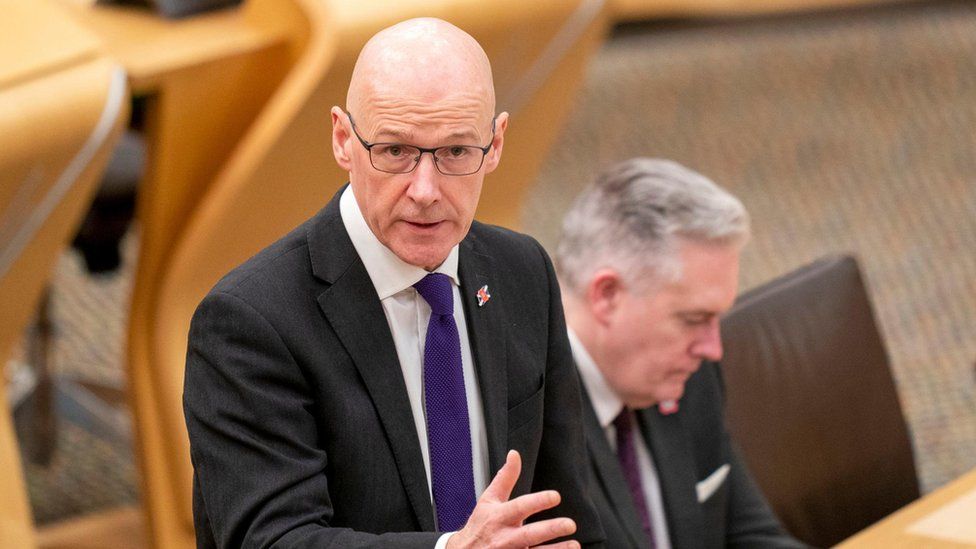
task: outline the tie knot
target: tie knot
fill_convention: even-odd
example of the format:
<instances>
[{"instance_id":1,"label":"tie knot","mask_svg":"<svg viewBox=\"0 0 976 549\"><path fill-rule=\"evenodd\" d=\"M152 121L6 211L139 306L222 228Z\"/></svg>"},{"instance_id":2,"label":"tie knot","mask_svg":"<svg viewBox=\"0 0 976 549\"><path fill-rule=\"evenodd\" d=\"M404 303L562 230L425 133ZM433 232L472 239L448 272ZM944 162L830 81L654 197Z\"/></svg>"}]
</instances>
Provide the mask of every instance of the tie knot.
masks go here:
<instances>
[{"instance_id":1,"label":"tie knot","mask_svg":"<svg viewBox=\"0 0 976 549\"><path fill-rule=\"evenodd\" d=\"M440 315L453 315L453 300L452 283L450 277L441 273L430 273L413 285L413 286L429 305L433 314Z\"/></svg>"}]
</instances>

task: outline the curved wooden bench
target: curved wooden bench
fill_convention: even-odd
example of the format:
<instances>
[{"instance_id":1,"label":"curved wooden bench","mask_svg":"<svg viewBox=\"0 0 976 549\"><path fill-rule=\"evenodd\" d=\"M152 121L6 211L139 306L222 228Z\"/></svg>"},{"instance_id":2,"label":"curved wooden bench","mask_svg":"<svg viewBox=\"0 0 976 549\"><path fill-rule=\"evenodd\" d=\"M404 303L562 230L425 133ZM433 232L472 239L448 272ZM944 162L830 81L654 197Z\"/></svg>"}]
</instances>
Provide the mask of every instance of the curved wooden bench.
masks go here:
<instances>
[{"instance_id":1,"label":"curved wooden bench","mask_svg":"<svg viewBox=\"0 0 976 549\"><path fill-rule=\"evenodd\" d=\"M34 314L60 252L66 249L95 192L99 178L128 117L128 95L124 71L99 55L97 40L40 3L26 2L7 5L0 29L0 136L0 299L4 307L0 319L0 360L5 362ZM5 388L0 391L0 493L4 494L4 505L0 506L0 547L33 547L34 539L33 525Z\"/></svg>"}]
</instances>

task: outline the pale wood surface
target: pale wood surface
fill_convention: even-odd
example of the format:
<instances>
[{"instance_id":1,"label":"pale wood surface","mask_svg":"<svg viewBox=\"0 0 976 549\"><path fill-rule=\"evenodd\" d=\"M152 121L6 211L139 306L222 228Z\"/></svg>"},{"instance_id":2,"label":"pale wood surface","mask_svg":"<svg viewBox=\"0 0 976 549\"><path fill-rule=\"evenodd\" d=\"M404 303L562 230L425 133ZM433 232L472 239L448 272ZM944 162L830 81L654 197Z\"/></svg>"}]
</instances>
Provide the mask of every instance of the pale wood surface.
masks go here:
<instances>
[{"instance_id":1,"label":"pale wood surface","mask_svg":"<svg viewBox=\"0 0 976 549\"><path fill-rule=\"evenodd\" d=\"M228 58L259 52L285 40L285 29L256 20L245 7L220 10L178 20L165 19L144 8L127 6L95 5L93 0L52 0L68 11L75 21L99 37L107 54L120 62L129 73L130 85L135 93L154 92L172 74L188 68L222 61Z\"/></svg>"},{"instance_id":2,"label":"pale wood surface","mask_svg":"<svg viewBox=\"0 0 976 549\"><path fill-rule=\"evenodd\" d=\"M933 549L972 548L976 545L960 543L920 535L909 531L910 526L976 488L976 468L956 480L909 505L842 543L838 547L842 549L880 548L903 549ZM976 520L976 507L971 512L972 520Z\"/></svg>"},{"instance_id":3,"label":"pale wood surface","mask_svg":"<svg viewBox=\"0 0 976 549\"><path fill-rule=\"evenodd\" d=\"M101 142L89 141L106 105L115 64L99 57L97 38L45 3L0 1L3 17L0 21L0 213L0 249L3 253L3 269L0 273L0 299L5 304L0 320L0 365L7 359L12 347L32 317L59 253L63 250L93 195L99 174L127 116L124 108L112 122L110 134ZM30 548L35 544L33 522L4 381L0 381L0 493L4 494L0 512L0 547ZM88 142L97 147L88 159L79 155ZM74 172L73 179L62 180L62 175ZM75 164L80 157L85 164ZM67 181L67 188L57 187Z\"/></svg>"},{"instance_id":4,"label":"pale wood surface","mask_svg":"<svg viewBox=\"0 0 976 549\"><path fill-rule=\"evenodd\" d=\"M152 388L160 382L152 377L159 375L142 366L149 362L146 352L154 319L155 286L174 239L244 133L290 67L307 33L306 23L292 3L279 0L250 0L240 7L169 21L144 8L98 5L91 0L41 0L55 6L100 39L104 52L125 66L133 92L147 97L145 131L148 153L146 171L138 193L137 218L140 229L140 248L131 307L129 337L129 380L136 431L137 459L141 469L144 521L149 544L156 547L192 547L194 543L189 504L189 469L171 456L185 454L185 444L157 433L184 430L181 413L161 415Z\"/></svg>"},{"instance_id":5,"label":"pale wood surface","mask_svg":"<svg viewBox=\"0 0 976 549\"><path fill-rule=\"evenodd\" d=\"M14 428L7 398L6 382L0 382L0 423L0 488L4 495L4 506L0 512L0 546L9 547L33 547L35 542L32 521L32 515L29 505L26 488L22 473L22 466Z\"/></svg>"},{"instance_id":6,"label":"pale wood surface","mask_svg":"<svg viewBox=\"0 0 976 549\"><path fill-rule=\"evenodd\" d=\"M96 190L98 177L127 118L127 106L112 112L102 135L95 135L112 95L113 76L118 86L117 66L100 55L98 38L48 3L1 0L0 9L5 16L0 20L0 213L0 267L0 299L5 304L0 320L0 365L4 360L32 317L59 254L64 249ZM33 524L4 382L0 382L0 491L4 499L0 511L0 547L34 547Z\"/></svg>"},{"instance_id":7,"label":"pale wood surface","mask_svg":"<svg viewBox=\"0 0 976 549\"><path fill-rule=\"evenodd\" d=\"M0 88L6 87L92 59L98 52L99 42L96 36L60 13L56 8L43 2L0 0L0 8L4 16L0 19Z\"/></svg>"},{"instance_id":8,"label":"pale wood surface","mask_svg":"<svg viewBox=\"0 0 976 549\"><path fill-rule=\"evenodd\" d=\"M147 166L138 197L137 216L140 226L140 248L130 313L128 351L129 380L136 431L137 458L141 472L144 520L149 546L165 548L195 546L190 503L190 471L184 437L163 436L185 430L180 407L162 406L155 388L170 374L152 370L149 365L158 278L169 258L171 246L190 215L258 113L289 70L308 32L307 23L292 2L277 0L250 0L240 8L174 21L157 18L149 12L126 8L108 7L72 0L72 13L106 40L108 50L124 63L137 90L148 96L146 119Z\"/></svg>"},{"instance_id":9,"label":"pale wood surface","mask_svg":"<svg viewBox=\"0 0 976 549\"><path fill-rule=\"evenodd\" d=\"M853 6L897 2L903 0L610 0L610 8L616 21L644 20L665 17L724 16L742 16L772 13L809 11L821 9L843 8Z\"/></svg>"}]
</instances>

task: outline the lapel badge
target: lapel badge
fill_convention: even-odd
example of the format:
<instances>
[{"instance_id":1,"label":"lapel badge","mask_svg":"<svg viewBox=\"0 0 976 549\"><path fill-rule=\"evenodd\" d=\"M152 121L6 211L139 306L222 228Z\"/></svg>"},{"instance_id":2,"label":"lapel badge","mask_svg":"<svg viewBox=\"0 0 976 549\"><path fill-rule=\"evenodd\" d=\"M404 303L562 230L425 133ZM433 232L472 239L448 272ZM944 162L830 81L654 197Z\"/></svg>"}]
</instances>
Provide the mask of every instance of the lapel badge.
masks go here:
<instances>
[{"instance_id":1,"label":"lapel badge","mask_svg":"<svg viewBox=\"0 0 976 549\"><path fill-rule=\"evenodd\" d=\"M668 400L660 402L658 406L659 412L663 415L671 415L677 412L679 408L677 400Z\"/></svg>"},{"instance_id":2,"label":"lapel badge","mask_svg":"<svg viewBox=\"0 0 976 549\"><path fill-rule=\"evenodd\" d=\"M476 295L479 307L481 307L488 302L491 297L488 291L488 286L484 285L477 291Z\"/></svg>"}]
</instances>

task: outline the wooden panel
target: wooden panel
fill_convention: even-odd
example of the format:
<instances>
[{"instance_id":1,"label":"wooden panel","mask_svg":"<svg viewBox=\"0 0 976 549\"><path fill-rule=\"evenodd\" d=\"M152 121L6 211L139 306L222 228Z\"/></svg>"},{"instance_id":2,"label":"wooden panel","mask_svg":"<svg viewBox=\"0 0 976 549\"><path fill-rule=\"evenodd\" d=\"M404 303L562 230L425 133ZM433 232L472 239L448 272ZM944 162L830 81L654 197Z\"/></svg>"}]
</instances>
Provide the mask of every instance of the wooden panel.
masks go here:
<instances>
[{"instance_id":1,"label":"wooden panel","mask_svg":"<svg viewBox=\"0 0 976 549\"><path fill-rule=\"evenodd\" d=\"M836 8L892 2L901 0L611 0L611 9L615 22L633 21L667 17L706 16L740 16L756 14Z\"/></svg>"},{"instance_id":2,"label":"wooden panel","mask_svg":"<svg viewBox=\"0 0 976 549\"><path fill-rule=\"evenodd\" d=\"M0 361L4 361L31 317L50 276L53 266L87 208L112 147L121 133L128 112L123 74L117 66L104 59L96 58L89 62L24 81L0 91L0 299L5 304L0 320ZM0 385L0 492L5 496L0 511L0 547L32 547L33 527L5 390Z\"/></svg>"},{"instance_id":3,"label":"wooden panel","mask_svg":"<svg viewBox=\"0 0 976 549\"><path fill-rule=\"evenodd\" d=\"M105 112L112 77L118 67L106 60L97 60L0 92L0 235L0 295L4 300L4 313L0 318L0 356L5 357L31 316L60 251L66 247L97 186L96 174L107 161L111 143L121 130L116 118L111 119L111 135L94 136L93 132ZM126 120L128 103L123 101L116 114Z\"/></svg>"},{"instance_id":4,"label":"wooden panel","mask_svg":"<svg viewBox=\"0 0 976 549\"><path fill-rule=\"evenodd\" d=\"M93 58L98 52L99 43L96 36L77 25L53 6L42 0L0 0L0 12L4 13L0 21L0 88L8 87L19 81L26 81Z\"/></svg>"},{"instance_id":5,"label":"wooden panel","mask_svg":"<svg viewBox=\"0 0 976 549\"><path fill-rule=\"evenodd\" d=\"M94 5L93 0L43 0L56 2L80 25L99 37L107 54L125 66L130 78L130 85L135 93L151 92L166 81L170 73L266 49L285 40L289 28L272 18L256 17L257 13L246 5L237 8L220 10L177 20L165 19L144 8L106 5Z\"/></svg>"}]
</instances>

